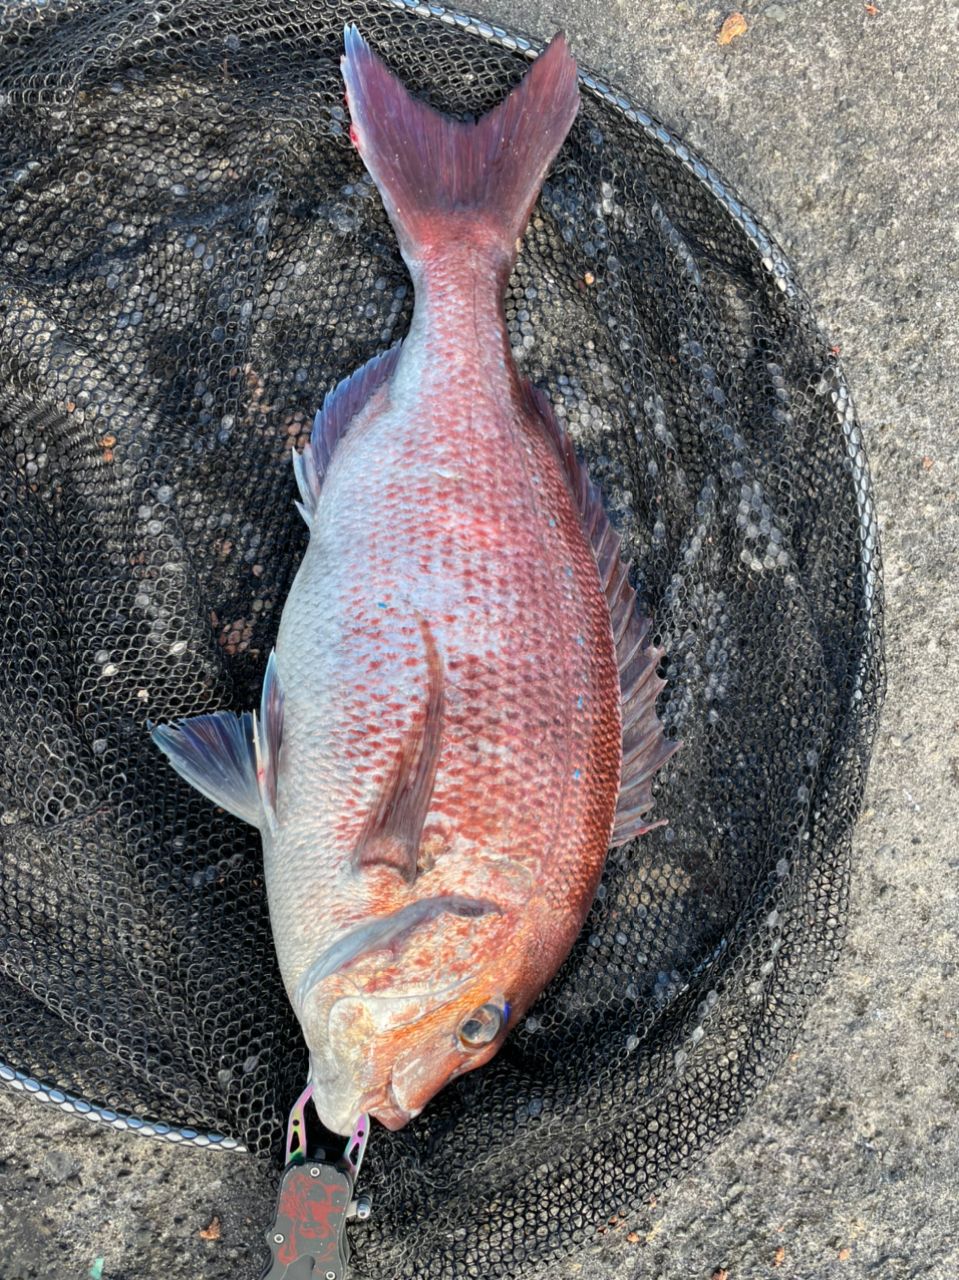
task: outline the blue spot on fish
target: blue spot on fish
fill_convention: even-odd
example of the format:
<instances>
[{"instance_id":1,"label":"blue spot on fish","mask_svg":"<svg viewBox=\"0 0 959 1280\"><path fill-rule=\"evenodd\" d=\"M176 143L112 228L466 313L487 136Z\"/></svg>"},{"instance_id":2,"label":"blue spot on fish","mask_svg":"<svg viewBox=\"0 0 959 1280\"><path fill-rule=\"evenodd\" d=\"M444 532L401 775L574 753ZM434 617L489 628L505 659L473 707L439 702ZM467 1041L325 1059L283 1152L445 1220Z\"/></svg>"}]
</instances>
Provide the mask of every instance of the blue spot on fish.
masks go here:
<instances>
[{"instance_id":1,"label":"blue spot on fish","mask_svg":"<svg viewBox=\"0 0 959 1280\"><path fill-rule=\"evenodd\" d=\"M377 607L382 609L386 609L388 607L386 603L387 602L377 602Z\"/></svg>"},{"instance_id":2,"label":"blue spot on fish","mask_svg":"<svg viewBox=\"0 0 959 1280\"><path fill-rule=\"evenodd\" d=\"M571 566L565 566L565 573L567 577L572 577L573 571Z\"/></svg>"},{"instance_id":3,"label":"blue spot on fish","mask_svg":"<svg viewBox=\"0 0 959 1280\"><path fill-rule=\"evenodd\" d=\"M550 518L548 522L550 528L551 527L556 527L556 522L554 518Z\"/></svg>"},{"instance_id":4,"label":"blue spot on fish","mask_svg":"<svg viewBox=\"0 0 959 1280\"><path fill-rule=\"evenodd\" d=\"M578 709L582 709L584 705L584 698L581 694L577 699L576 705Z\"/></svg>"},{"instance_id":5,"label":"blue spot on fish","mask_svg":"<svg viewBox=\"0 0 959 1280\"><path fill-rule=\"evenodd\" d=\"M572 775L574 780L579 780L581 776L581 771L579 768L575 768Z\"/></svg>"},{"instance_id":6,"label":"blue spot on fish","mask_svg":"<svg viewBox=\"0 0 959 1280\"><path fill-rule=\"evenodd\" d=\"M584 639L580 634L576 638L576 642L579 646L584 644Z\"/></svg>"}]
</instances>

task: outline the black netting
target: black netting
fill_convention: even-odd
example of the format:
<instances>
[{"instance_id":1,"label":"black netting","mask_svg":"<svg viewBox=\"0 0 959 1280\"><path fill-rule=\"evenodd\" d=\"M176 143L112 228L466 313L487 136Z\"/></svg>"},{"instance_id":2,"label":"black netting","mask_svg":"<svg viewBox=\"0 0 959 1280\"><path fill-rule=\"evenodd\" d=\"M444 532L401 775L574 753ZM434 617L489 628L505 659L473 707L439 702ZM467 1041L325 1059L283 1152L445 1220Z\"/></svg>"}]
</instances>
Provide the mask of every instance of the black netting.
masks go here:
<instances>
[{"instance_id":1,"label":"black netting","mask_svg":"<svg viewBox=\"0 0 959 1280\"><path fill-rule=\"evenodd\" d=\"M446 110L485 110L523 73L523 57L467 31L372 0L337 8L266 0L8 5L0 50L0 428L2 432L2 865L0 869L0 1058L30 1075L110 1107L239 1137L258 1153L277 1156L285 1113L304 1079L305 1054L275 968L256 835L179 782L149 741L145 721L252 704L307 532L295 511L289 454L330 385L405 332L412 293L379 199L349 143L338 62L343 18L353 19L409 84ZM850 845L880 697L879 564L865 462L842 377L777 250L707 170L647 119L590 91L543 194L509 290L509 322L520 365L550 393L626 536L638 586L669 655L663 721L686 744L660 779L658 808L672 825L611 855L599 898L567 965L494 1062L447 1089L407 1131L373 1134L363 1182L376 1193L376 1214L355 1236L358 1270L373 1277L518 1275L554 1250L568 1251L686 1165L737 1118L788 1048L841 943Z\"/></svg>"}]
</instances>

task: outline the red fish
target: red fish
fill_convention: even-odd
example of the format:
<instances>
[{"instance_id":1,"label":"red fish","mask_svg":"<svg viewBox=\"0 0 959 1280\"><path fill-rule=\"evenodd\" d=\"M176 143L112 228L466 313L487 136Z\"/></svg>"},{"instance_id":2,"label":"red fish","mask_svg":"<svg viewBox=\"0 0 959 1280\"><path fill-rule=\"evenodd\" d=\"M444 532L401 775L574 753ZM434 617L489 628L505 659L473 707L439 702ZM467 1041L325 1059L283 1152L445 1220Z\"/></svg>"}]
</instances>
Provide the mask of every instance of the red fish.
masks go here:
<instances>
[{"instance_id":1,"label":"red fish","mask_svg":"<svg viewBox=\"0 0 959 1280\"><path fill-rule=\"evenodd\" d=\"M350 26L343 65L354 142L377 185L415 285L414 319L403 343L369 362L328 395L295 473L311 540L286 603L258 717L219 713L156 729L155 738L181 773L213 799L261 828L271 917L281 971L309 1047L314 1100L327 1127L346 1134L362 1112L400 1128L449 1081L489 1060L566 957L590 908L609 847L646 831L653 774L673 750L655 715L658 661L600 497L542 393L523 379L513 361L504 312L504 291L532 206L579 108L576 66L560 34L504 102L474 124L454 121L412 97Z\"/></svg>"}]
</instances>

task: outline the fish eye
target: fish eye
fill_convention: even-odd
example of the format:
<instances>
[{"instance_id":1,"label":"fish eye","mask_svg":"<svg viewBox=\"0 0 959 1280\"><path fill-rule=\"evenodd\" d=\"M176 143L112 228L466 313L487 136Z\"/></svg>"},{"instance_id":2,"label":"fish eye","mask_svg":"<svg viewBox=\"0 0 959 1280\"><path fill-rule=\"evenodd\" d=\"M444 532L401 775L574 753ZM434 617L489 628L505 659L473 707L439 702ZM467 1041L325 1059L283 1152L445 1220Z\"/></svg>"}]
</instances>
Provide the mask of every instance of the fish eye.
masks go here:
<instances>
[{"instance_id":1,"label":"fish eye","mask_svg":"<svg viewBox=\"0 0 959 1280\"><path fill-rule=\"evenodd\" d=\"M470 1049L480 1048L492 1042L500 1032L505 1020L503 1009L496 1004L488 1003L476 1009L458 1028L458 1038L463 1046Z\"/></svg>"}]
</instances>

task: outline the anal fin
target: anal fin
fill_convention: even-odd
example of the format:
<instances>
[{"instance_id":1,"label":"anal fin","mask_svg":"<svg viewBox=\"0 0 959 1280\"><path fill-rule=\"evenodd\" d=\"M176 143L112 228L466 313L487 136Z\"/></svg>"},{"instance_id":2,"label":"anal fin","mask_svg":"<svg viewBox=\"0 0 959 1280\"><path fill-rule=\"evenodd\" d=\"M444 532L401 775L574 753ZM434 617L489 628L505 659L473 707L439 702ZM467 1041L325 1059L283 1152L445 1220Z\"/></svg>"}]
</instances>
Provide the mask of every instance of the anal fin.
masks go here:
<instances>
[{"instance_id":1,"label":"anal fin","mask_svg":"<svg viewBox=\"0 0 959 1280\"><path fill-rule=\"evenodd\" d=\"M374 394L393 374L402 344L397 342L392 348L373 357L334 387L325 397L322 408L316 413L309 443L302 452L293 451L293 465L301 501L296 504L305 521L310 524L318 500L324 478L337 443L347 430L352 420Z\"/></svg>"}]
</instances>

